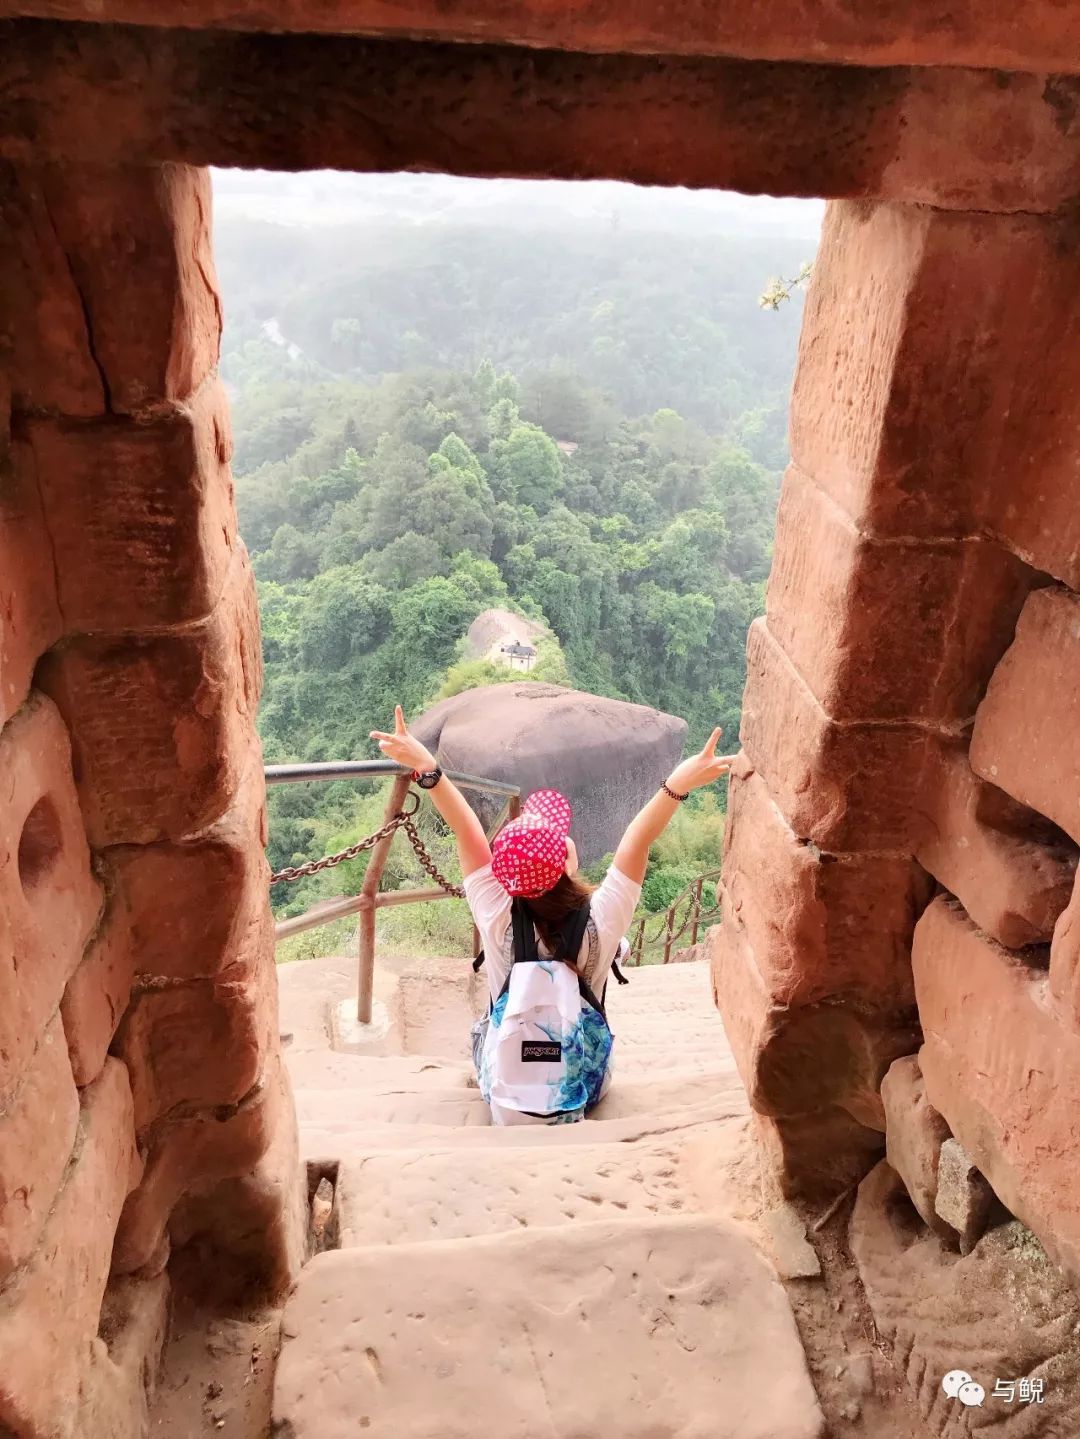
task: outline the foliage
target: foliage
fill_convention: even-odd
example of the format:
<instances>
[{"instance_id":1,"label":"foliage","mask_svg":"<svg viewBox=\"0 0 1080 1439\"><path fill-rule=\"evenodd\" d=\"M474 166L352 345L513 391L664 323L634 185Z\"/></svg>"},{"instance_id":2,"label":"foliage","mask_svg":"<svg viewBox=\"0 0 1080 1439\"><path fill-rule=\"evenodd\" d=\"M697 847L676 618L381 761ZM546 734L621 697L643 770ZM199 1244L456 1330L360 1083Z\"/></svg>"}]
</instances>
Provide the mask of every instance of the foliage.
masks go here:
<instances>
[{"instance_id":1,"label":"foliage","mask_svg":"<svg viewBox=\"0 0 1080 1439\"><path fill-rule=\"evenodd\" d=\"M465 239L440 226L438 248L419 233L374 234L363 253L327 252L327 266L299 266L283 291L225 246L221 259L239 320L227 332L224 366L233 396L238 506L259 585L266 675L260 722L267 761L369 757L371 729L385 724L399 699L408 713L477 685L522 679L555 682L685 715L695 745L719 722L734 745L738 729L748 624L762 612L780 473L786 461L785 413L796 323L753 326L753 250L681 238L674 249L640 236L620 265L561 236L518 237L510 255L481 230ZM381 823L386 788L339 784L272 790L269 856L274 870L355 842ZM724 817L716 795L688 803L655 849L642 895L645 910L661 911L697 874L718 864ZM465 634L478 613L495 606L515 610L544 626L531 670L511 669L468 651ZM469 944L462 906L448 903L393 909L380 914L380 944L420 947ZM272 893L280 915L358 888L367 863L365 857ZM427 882L403 841L395 842L384 885ZM454 873L452 846L425 806L427 834L439 863ZM314 954L326 940L300 935L282 954ZM264 333L270 315L291 344L276 343ZM324 932L342 944L349 921Z\"/></svg>"},{"instance_id":2,"label":"foliage","mask_svg":"<svg viewBox=\"0 0 1080 1439\"><path fill-rule=\"evenodd\" d=\"M761 308L778 311L782 303L791 299L795 290L808 284L813 270L813 262L804 262L794 277L790 281L778 276L770 278L758 301Z\"/></svg>"}]
</instances>

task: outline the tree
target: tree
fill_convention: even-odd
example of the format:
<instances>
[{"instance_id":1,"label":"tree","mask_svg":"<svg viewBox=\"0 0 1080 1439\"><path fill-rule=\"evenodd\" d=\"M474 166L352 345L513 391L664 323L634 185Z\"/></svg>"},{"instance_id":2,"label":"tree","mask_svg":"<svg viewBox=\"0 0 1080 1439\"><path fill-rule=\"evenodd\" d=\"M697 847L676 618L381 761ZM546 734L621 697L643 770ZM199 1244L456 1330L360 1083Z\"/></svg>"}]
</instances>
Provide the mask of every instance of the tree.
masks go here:
<instances>
[{"instance_id":1,"label":"tree","mask_svg":"<svg viewBox=\"0 0 1080 1439\"><path fill-rule=\"evenodd\" d=\"M343 668L352 657L369 651L384 638L388 630L390 615L390 597L387 591L349 567L324 572L312 581L299 621L299 657L304 668L326 673Z\"/></svg>"},{"instance_id":2,"label":"tree","mask_svg":"<svg viewBox=\"0 0 1080 1439\"><path fill-rule=\"evenodd\" d=\"M557 500L563 485L563 471L560 453L553 440L536 425L521 422L511 429L506 439L493 440L489 453L489 469L496 498L530 506L539 514L545 514Z\"/></svg>"}]
</instances>

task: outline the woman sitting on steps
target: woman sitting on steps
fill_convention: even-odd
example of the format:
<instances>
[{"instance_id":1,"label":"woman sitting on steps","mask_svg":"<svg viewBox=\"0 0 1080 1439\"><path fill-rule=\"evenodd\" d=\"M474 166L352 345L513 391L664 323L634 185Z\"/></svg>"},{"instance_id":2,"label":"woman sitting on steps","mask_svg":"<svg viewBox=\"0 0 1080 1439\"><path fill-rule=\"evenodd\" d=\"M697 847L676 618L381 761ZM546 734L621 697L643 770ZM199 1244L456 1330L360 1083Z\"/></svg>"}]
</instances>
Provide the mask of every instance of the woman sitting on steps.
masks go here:
<instances>
[{"instance_id":1,"label":"woman sitting on steps","mask_svg":"<svg viewBox=\"0 0 1080 1439\"><path fill-rule=\"evenodd\" d=\"M526 800L520 817L503 826L491 845L477 816L422 743L409 733L399 704L393 733L371 732L385 756L410 768L455 836L466 897L482 943L491 1000L490 1014L473 1028L473 1049L480 1087L496 1125L580 1121L602 1097L611 1082L612 1039L603 1002L607 979L638 903L650 848L691 790L714 782L729 770L734 757L715 754L722 731L716 728L700 752L683 760L627 827L603 882L594 890L580 875L571 828L571 804L555 790L539 790Z\"/></svg>"}]
</instances>

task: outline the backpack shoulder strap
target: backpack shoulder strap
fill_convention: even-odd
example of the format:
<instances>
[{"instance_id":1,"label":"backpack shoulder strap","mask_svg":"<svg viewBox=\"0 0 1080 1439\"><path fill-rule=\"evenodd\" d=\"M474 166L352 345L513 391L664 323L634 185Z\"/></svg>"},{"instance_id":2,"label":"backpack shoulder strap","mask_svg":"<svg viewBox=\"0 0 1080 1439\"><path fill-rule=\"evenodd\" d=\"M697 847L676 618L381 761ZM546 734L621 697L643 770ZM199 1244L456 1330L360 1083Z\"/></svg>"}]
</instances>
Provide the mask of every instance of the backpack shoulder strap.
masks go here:
<instances>
[{"instance_id":1,"label":"backpack shoulder strap","mask_svg":"<svg viewBox=\"0 0 1080 1439\"><path fill-rule=\"evenodd\" d=\"M587 899L580 908L571 912L564 923L561 937L562 943L562 953L558 957L576 965L579 951L583 942L590 916L590 904Z\"/></svg>"},{"instance_id":2,"label":"backpack shoulder strap","mask_svg":"<svg viewBox=\"0 0 1080 1439\"><path fill-rule=\"evenodd\" d=\"M519 899L514 899L512 906L513 954L511 968L514 963L538 961L539 956L534 923L523 902Z\"/></svg>"}]
</instances>

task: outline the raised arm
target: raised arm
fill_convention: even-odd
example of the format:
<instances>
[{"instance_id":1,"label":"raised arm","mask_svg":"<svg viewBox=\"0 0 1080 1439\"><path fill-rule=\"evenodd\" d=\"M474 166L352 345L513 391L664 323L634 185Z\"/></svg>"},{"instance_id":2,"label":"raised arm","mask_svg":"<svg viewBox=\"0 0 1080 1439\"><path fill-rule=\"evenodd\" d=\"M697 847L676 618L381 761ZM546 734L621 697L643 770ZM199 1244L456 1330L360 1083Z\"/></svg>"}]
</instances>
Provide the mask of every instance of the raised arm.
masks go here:
<instances>
[{"instance_id":1,"label":"raised arm","mask_svg":"<svg viewBox=\"0 0 1080 1439\"><path fill-rule=\"evenodd\" d=\"M678 808L680 801L660 789L645 805L628 826L614 855L613 865L629 879L640 885L645 876L650 847L663 832ZM714 782L730 769L736 756L718 756L715 751L723 731L718 727L713 732L701 751L681 761L667 778L667 787L679 795L685 795L694 789Z\"/></svg>"},{"instance_id":2,"label":"raised arm","mask_svg":"<svg viewBox=\"0 0 1080 1439\"><path fill-rule=\"evenodd\" d=\"M491 855L489 843L482 825L462 794L444 774L429 792L433 803L455 836L463 878L490 863ZM408 732L401 706L395 706L395 728L393 733L373 731L370 737L378 742L380 750L395 762L422 773L437 768L436 760L421 742Z\"/></svg>"}]
</instances>

